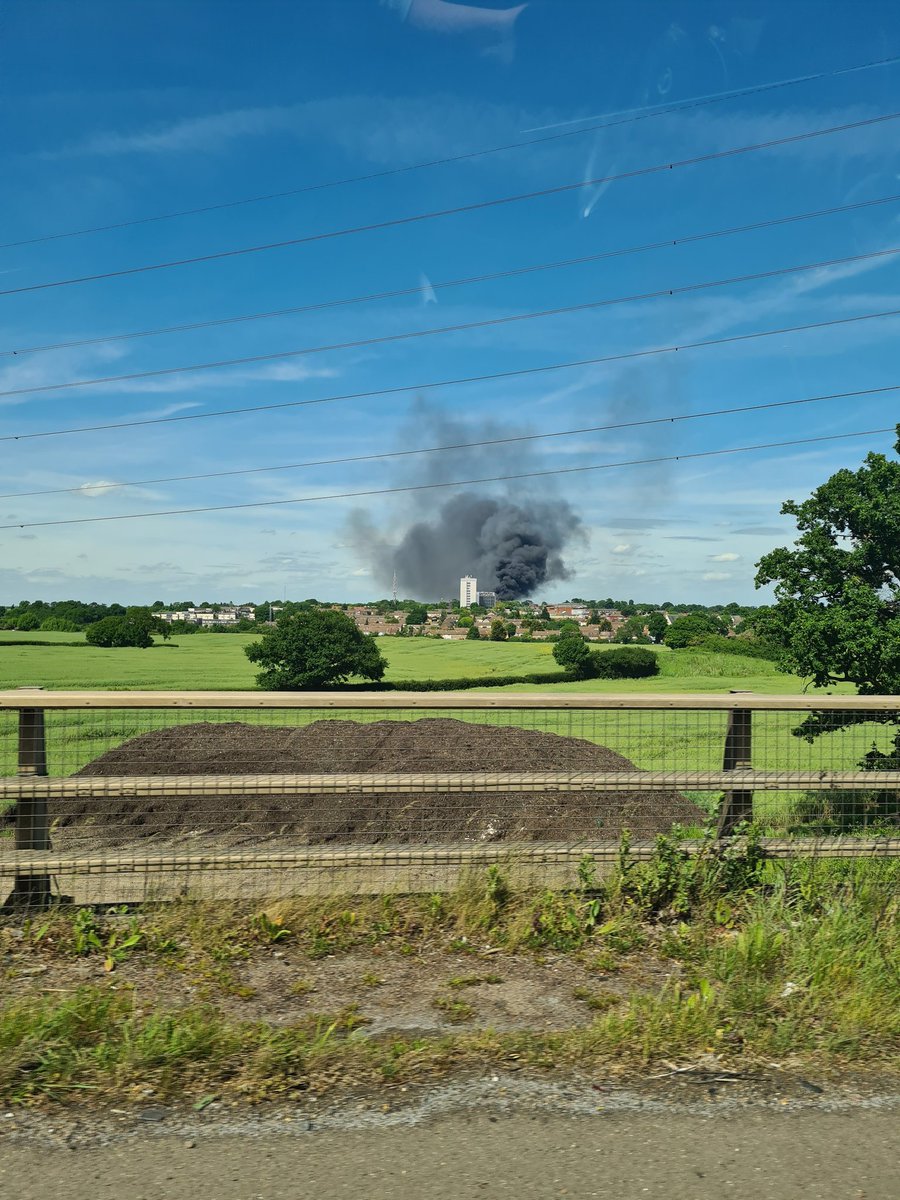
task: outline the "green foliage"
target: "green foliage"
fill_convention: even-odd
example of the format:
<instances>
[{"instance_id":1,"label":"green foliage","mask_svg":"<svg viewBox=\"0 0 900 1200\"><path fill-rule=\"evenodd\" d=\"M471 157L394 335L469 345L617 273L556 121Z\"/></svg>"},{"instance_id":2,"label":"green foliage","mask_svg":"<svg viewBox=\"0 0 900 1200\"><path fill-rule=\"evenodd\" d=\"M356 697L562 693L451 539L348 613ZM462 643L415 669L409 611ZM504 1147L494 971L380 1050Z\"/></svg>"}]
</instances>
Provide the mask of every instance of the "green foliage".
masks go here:
<instances>
[{"instance_id":1,"label":"green foliage","mask_svg":"<svg viewBox=\"0 0 900 1200\"><path fill-rule=\"evenodd\" d=\"M427 622L428 614L426 606L422 604L413 604L407 609L406 625L423 625Z\"/></svg>"},{"instance_id":2,"label":"green foliage","mask_svg":"<svg viewBox=\"0 0 900 1200\"><path fill-rule=\"evenodd\" d=\"M723 635L725 631L724 623L718 618L710 614L698 613L676 618L664 633L664 641L670 648L677 649L698 644L711 635Z\"/></svg>"},{"instance_id":3,"label":"green foliage","mask_svg":"<svg viewBox=\"0 0 900 1200\"><path fill-rule=\"evenodd\" d=\"M729 654L775 662L781 659L781 649L772 642L758 637L747 636L727 637L716 635L710 635L700 639L695 645L696 649L707 650L713 653Z\"/></svg>"},{"instance_id":4,"label":"green foliage","mask_svg":"<svg viewBox=\"0 0 900 1200\"><path fill-rule=\"evenodd\" d=\"M657 654L651 650L639 647L625 647L606 651L590 651L590 673L592 677L610 679L645 678L659 674L660 668Z\"/></svg>"},{"instance_id":5,"label":"green foliage","mask_svg":"<svg viewBox=\"0 0 900 1200\"><path fill-rule=\"evenodd\" d=\"M467 636L467 640L480 640L480 633L474 622L468 630Z\"/></svg>"},{"instance_id":6,"label":"green foliage","mask_svg":"<svg viewBox=\"0 0 900 1200\"><path fill-rule=\"evenodd\" d=\"M900 462L871 452L857 471L839 470L800 504L790 500L782 504L781 513L795 518L799 533L792 549L779 548L764 556L757 565L756 586L774 584L776 602L759 621L764 635L782 647L781 665L823 686L845 681L855 684L862 694L894 694L900 692ZM900 453L900 425L896 447Z\"/></svg>"},{"instance_id":7,"label":"green foliage","mask_svg":"<svg viewBox=\"0 0 900 1200\"><path fill-rule=\"evenodd\" d=\"M49 617L40 622L40 630L46 632L77 632L79 628L75 622L62 617Z\"/></svg>"},{"instance_id":8,"label":"green foliage","mask_svg":"<svg viewBox=\"0 0 900 1200\"><path fill-rule=\"evenodd\" d=\"M749 829L745 836L722 845L716 842L711 831L707 834L704 847L697 853L689 853L672 838L661 836L657 838L653 857L645 862L631 859L627 836L623 838L618 871L612 891L618 901L635 910L641 918L661 915L687 917L720 898L735 894L744 895L755 892L763 878L764 858L754 831ZM723 908L720 915L731 911Z\"/></svg>"},{"instance_id":9,"label":"green foliage","mask_svg":"<svg viewBox=\"0 0 900 1200\"><path fill-rule=\"evenodd\" d=\"M387 665L375 641L365 636L348 616L341 612L312 610L282 614L273 628L267 630L260 641L246 647L245 652L250 661L261 665L264 669L256 676L259 687L275 690L301 690L321 688L346 681L353 674L375 682L383 677Z\"/></svg>"},{"instance_id":10,"label":"green foliage","mask_svg":"<svg viewBox=\"0 0 900 1200\"><path fill-rule=\"evenodd\" d=\"M152 633L158 623L147 608L129 608L123 616L112 616L104 618L90 625L87 630L86 641L91 645L107 648L129 647L146 648L153 644Z\"/></svg>"},{"instance_id":11,"label":"green foliage","mask_svg":"<svg viewBox=\"0 0 900 1200\"><path fill-rule=\"evenodd\" d=\"M669 627L665 617L662 613L656 612L651 614L646 621L646 625L650 635L654 642L659 643L663 641L667 632Z\"/></svg>"},{"instance_id":12,"label":"green foliage","mask_svg":"<svg viewBox=\"0 0 900 1200\"><path fill-rule=\"evenodd\" d=\"M508 637L508 631L505 623L499 618L494 618L491 623L489 636L491 641L505 641Z\"/></svg>"},{"instance_id":13,"label":"green foliage","mask_svg":"<svg viewBox=\"0 0 900 1200\"><path fill-rule=\"evenodd\" d=\"M591 674L591 653L587 644L577 629L564 632L554 646L553 657L558 664L565 669L571 679L585 679Z\"/></svg>"}]
</instances>

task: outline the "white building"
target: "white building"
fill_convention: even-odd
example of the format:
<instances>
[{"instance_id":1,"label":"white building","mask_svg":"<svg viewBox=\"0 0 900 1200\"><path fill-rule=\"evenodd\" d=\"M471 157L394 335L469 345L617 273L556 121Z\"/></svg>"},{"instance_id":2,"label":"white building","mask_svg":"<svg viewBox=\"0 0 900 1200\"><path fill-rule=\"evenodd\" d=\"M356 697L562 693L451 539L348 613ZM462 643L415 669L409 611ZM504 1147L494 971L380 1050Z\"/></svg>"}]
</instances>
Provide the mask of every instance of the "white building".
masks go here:
<instances>
[{"instance_id":1,"label":"white building","mask_svg":"<svg viewBox=\"0 0 900 1200\"><path fill-rule=\"evenodd\" d=\"M478 593L477 588L477 578L468 575L460 578L460 607L469 607L477 602Z\"/></svg>"}]
</instances>

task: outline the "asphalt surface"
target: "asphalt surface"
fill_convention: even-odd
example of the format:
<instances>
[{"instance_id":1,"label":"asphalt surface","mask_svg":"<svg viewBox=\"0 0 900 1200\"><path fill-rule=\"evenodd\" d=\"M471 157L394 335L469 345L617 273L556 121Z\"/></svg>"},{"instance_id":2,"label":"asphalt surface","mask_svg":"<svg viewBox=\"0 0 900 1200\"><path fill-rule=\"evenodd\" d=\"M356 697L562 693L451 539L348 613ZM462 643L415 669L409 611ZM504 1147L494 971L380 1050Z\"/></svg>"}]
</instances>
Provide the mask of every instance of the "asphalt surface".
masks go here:
<instances>
[{"instance_id":1,"label":"asphalt surface","mask_svg":"<svg viewBox=\"0 0 900 1200\"><path fill-rule=\"evenodd\" d=\"M490 1196L649 1198L704 1200L896 1200L900 1193L900 1117L896 1109L810 1110L750 1109L725 1115L701 1115L671 1112L598 1112L593 1115L450 1113L405 1126L316 1130L315 1125L284 1133L223 1133L210 1126L187 1137L149 1131L100 1145L63 1148L12 1140L0 1146L0 1197L18 1200L189 1200L329 1200L353 1196L368 1200L465 1200Z\"/></svg>"}]
</instances>

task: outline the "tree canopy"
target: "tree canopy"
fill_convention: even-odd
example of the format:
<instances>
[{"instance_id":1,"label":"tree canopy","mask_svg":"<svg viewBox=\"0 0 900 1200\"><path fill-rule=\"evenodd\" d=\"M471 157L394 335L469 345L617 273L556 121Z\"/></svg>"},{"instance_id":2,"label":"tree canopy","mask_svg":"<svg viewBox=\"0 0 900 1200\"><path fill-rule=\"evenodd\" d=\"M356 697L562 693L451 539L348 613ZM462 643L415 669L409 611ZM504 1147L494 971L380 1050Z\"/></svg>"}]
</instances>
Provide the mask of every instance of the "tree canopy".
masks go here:
<instances>
[{"instance_id":1,"label":"tree canopy","mask_svg":"<svg viewBox=\"0 0 900 1200\"><path fill-rule=\"evenodd\" d=\"M333 611L302 610L282 614L274 626L266 630L261 639L244 648L247 658L263 667L256 677L260 687L275 690L312 690L343 682L353 675L378 682L383 676L387 665L375 641L361 632L346 614Z\"/></svg>"},{"instance_id":2,"label":"tree canopy","mask_svg":"<svg viewBox=\"0 0 900 1200\"><path fill-rule=\"evenodd\" d=\"M85 636L88 643L95 646L106 648L134 647L147 648L153 644L152 633L157 625L157 620L147 608L132 607L127 609L123 616L112 616L106 617L89 625Z\"/></svg>"},{"instance_id":3,"label":"tree canopy","mask_svg":"<svg viewBox=\"0 0 900 1200\"><path fill-rule=\"evenodd\" d=\"M553 656L556 662L575 679L586 678L590 672L591 662L590 649L577 629L568 631L562 634L554 645Z\"/></svg>"},{"instance_id":4,"label":"tree canopy","mask_svg":"<svg viewBox=\"0 0 900 1200\"><path fill-rule=\"evenodd\" d=\"M710 635L721 634L725 631L722 621L710 614L695 613L685 616L676 618L664 633L665 644L674 649L684 648L698 643Z\"/></svg>"},{"instance_id":5,"label":"tree canopy","mask_svg":"<svg viewBox=\"0 0 900 1200\"><path fill-rule=\"evenodd\" d=\"M756 586L774 585L776 603L755 622L762 633L782 648L781 666L821 685L852 682L862 694L895 694L900 692L900 462L871 452L858 470L840 469L801 503L790 500L782 504L781 513L795 518L799 534L792 548L779 548L763 556L757 565ZM900 453L900 425L895 449Z\"/></svg>"}]
</instances>

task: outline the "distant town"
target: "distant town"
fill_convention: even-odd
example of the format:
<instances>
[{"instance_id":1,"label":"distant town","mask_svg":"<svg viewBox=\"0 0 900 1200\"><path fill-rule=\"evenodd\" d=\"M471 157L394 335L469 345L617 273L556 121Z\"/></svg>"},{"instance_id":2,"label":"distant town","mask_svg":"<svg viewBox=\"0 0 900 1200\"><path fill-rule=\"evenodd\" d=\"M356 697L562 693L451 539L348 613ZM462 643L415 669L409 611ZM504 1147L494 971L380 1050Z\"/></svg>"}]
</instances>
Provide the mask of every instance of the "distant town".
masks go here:
<instances>
[{"instance_id":1,"label":"distant town","mask_svg":"<svg viewBox=\"0 0 900 1200\"><path fill-rule=\"evenodd\" d=\"M459 599L444 599L431 603L393 597L358 603L337 603L313 599L236 603L230 602L156 601L142 608L151 613L164 636L192 633L248 633L273 625L282 613L313 608L345 612L365 636L433 637L453 641L476 638L531 641L554 640L563 628L575 625L586 640L600 642L662 641L665 631L677 618L704 613L713 620L720 635L733 636L759 609L734 603L716 606L666 601L661 604L609 597L598 599L575 597L561 603L519 599L499 599L493 590L479 590L476 577L466 576L460 580ZM36 600L0 607L0 629L27 631L79 632L107 616L125 616L129 608L118 604Z\"/></svg>"}]
</instances>

